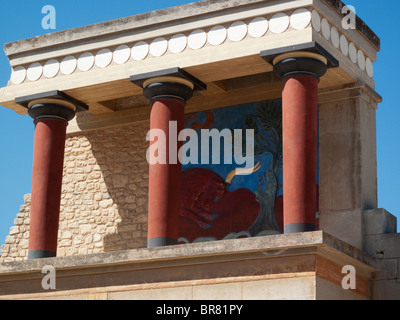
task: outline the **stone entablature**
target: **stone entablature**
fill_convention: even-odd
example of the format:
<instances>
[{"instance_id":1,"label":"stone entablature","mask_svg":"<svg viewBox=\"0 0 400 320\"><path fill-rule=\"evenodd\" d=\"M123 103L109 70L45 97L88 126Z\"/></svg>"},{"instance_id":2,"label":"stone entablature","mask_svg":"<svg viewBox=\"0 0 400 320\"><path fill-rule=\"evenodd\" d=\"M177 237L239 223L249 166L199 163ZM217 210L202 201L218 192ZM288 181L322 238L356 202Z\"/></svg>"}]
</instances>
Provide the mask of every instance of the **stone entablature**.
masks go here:
<instances>
[{"instance_id":1,"label":"stone entablature","mask_svg":"<svg viewBox=\"0 0 400 320\"><path fill-rule=\"evenodd\" d=\"M336 49L340 49L344 56L348 57L353 63L357 64L362 71L366 71L369 77L373 78L373 69L372 60L362 49L358 49L354 43L348 40L344 29L331 26L326 18L321 18L319 11L306 8L300 8L289 14L285 12L276 13L269 18L262 16L256 17L249 21L236 21L227 26L220 24L204 30L200 29L179 33L166 37L158 37L152 40L141 40L132 44L121 44L114 49L104 48L93 53L89 51L80 54L78 58L76 54L48 60L43 63L35 62L27 66L16 66L11 76L11 84L17 85L26 82L32 82L44 79L49 79L59 76L88 71L94 69L102 69L114 65L120 65L144 60L151 57L155 58L163 56L168 53L179 54L187 50L199 50L206 46L218 46L228 42L238 42L250 38L258 38L274 34L279 34L290 31L307 29L311 24L315 31L319 32L326 40L331 42Z\"/></svg>"},{"instance_id":2,"label":"stone entablature","mask_svg":"<svg viewBox=\"0 0 400 320\"><path fill-rule=\"evenodd\" d=\"M246 0L237 2L233 8L227 7L228 0L217 5L207 0L179 7L175 10L162 10L154 12L150 15L141 15L71 30L7 44L5 48L13 70L9 87L1 90L0 95L3 105L12 109L21 114L26 114L26 109L13 102L17 95L31 94L37 91L61 90L90 105L90 113L101 113L99 103L110 99L130 96L139 92L137 88L128 85L128 80L131 75L164 69L174 65L185 69L206 82L219 79L204 79L201 69L203 65L224 60L252 59L262 51L290 45L295 45L317 41L340 62L339 69L344 70L351 78L364 81L369 87L374 88L373 73L373 65L379 48L374 37L371 41L360 30L342 29L343 16L329 4L322 0L312 0L290 1L278 4L260 0L252 1ZM260 68L257 72L267 72L273 70L267 63L264 68ZM111 91L99 93L100 87L105 86ZM78 88L84 84L87 90L84 94ZM42 84L39 90L37 84L38 80ZM198 72L189 69L200 68ZM330 71L336 74L341 71ZM107 71L107 77L102 76Z\"/></svg>"}]
</instances>

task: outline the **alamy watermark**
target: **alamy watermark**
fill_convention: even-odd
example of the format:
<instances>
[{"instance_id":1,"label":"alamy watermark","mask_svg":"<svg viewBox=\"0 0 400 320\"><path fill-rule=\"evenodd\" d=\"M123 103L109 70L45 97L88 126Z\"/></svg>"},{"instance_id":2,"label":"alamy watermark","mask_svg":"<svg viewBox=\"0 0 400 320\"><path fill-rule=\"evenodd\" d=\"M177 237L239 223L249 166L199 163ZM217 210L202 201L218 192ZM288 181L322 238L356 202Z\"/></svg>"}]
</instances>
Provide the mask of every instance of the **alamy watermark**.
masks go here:
<instances>
[{"instance_id":1,"label":"alamy watermark","mask_svg":"<svg viewBox=\"0 0 400 320\"><path fill-rule=\"evenodd\" d=\"M352 29L356 29L356 11L355 7L350 5L347 5L342 8L342 14L346 15L345 16L342 20L342 28L346 30Z\"/></svg>"},{"instance_id":2,"label":"alamy watermark","mask_svg":"<svg viewBox=\"0 0 400 320\"><path fill-rule=\"evenodd\" d=\"M42 280L41 285L43 290L56 290L56 271L54 267L50 265L47 265L43 267L41 273L45 275Z\"/></svg>"},{"instance_id":3,"label":"alamy watermark","mask_svg":"<svg viewBox=\"0 0 400 320\"><path fill-rule=\"evenodd\" d=\"M347 265L342 268L342 274L346 274L346 275L342 280L342 288L345 290L351 290L349 289L355 290L356 288L356 270L354 266L350 265Z\"/></svg>"},{"instance_id":4,"label":"alamy watermark","mask_svg":"<svg viewBox=\"0 0 400 320\"><path fill-rule=\"evenodd\" d=\"M42 19L42 28L46 30L50 29L55 31L56 27L56 8L52 5L46 5L42 7L41 13L45 15ZM344 5L341 11L344 16L342 20L342 28L346 30L352 29L356 29L356 10L354 6L348 5Z\"/></svg>"},{"instance_id":5,"label":"alamy watermark","mask_svg":"<svg viewBox=\"0 0 400 320\"><path fill-rule=\"evenodd\" d=\"M42 19L42 23L41 24L43 29L48 30L48 29L55 30L56 28L56 10L54 6L50 5L46 5L42 7L42 14L46 14L45 15Z\"/></svg>"},{"instance_id":6,"label":"alamy watermark","mask_svg":"<svg viewBox=\"0 0 400 320\"><path fill-rule=\"evenodd\" d=\"M204 165L213 164L233 164L233 159L236 165L245 165L244 169L249 169L254 168L255 163L254 158L254 129L249 129L245 130L237 129L233 130L225 129L221 131L217 129L202 129L199 135L194 129L185 129L178 133L178 126L176 121L169 122L169 129L168 136L162 129L153 129L148 132L147 137L147 141L151 142L150 146L147 151L147 160L150 165L161 164L177 164L178 162L183 165L191 164L196 165L200 164ZM239 174L244 175L252 174L252 170L246 170ZM185 142L180 149L178 151L178 142ZM245 153L243 151L245 144ZM201 153L199 157L199 150Z\"/></svg>"}]
</instances>

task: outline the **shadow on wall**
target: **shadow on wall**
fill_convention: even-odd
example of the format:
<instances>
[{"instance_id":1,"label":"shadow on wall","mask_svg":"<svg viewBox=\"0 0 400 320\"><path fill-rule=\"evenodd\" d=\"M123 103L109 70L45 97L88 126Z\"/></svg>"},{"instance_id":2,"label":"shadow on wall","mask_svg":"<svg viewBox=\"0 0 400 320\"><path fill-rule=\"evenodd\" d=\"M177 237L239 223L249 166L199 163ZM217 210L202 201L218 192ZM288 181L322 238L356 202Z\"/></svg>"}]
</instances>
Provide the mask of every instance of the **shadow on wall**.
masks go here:
<instances>
[{"instance_id":1,"label":"shadow on wall","mask_svg":"<svg viewBox=\"0 0 400 320\"><path fill-rule=\"evenodd\" d=\"M148 164L146 160L147 143L146 135L150 125L146 122L87 132L84 136L79 134L69 136L67 141L63 197L62 203L64 219L61 219L60 230L73 230L69 224L77 223L79 230L73 231L73 235L64 237L62 231L59 243L59 250L69 246L63 245L63 240L73 239L72 247L82 246L79 252L66 252L64 255L96 253L141 248L145 248L147 243L148 179Z\"/></svg>"}]
</instances>

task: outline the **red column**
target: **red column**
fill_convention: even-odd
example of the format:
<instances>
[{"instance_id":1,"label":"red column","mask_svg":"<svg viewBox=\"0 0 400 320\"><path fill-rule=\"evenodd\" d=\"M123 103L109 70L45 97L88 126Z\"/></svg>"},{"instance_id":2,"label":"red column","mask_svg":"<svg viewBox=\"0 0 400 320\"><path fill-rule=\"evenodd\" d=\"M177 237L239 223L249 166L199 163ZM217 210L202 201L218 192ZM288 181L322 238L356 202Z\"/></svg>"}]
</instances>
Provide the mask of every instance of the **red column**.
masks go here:
<instances>
[{"instance_id":1,"label":"red column","mask_svg":"<svg viewBox=\"0 0 400 320\"><path fill-rule=\"evenodd\" d=\"M148 247L151 248L178 244L179 229L179 218L181 175L182 166L179 160L178 153L183 143L178 141L178 135L184 128L184 109L187 101L192 98L194 91L206 89L206 85L180 68L173 68L154 72L132 76L130 81L143 88L144 95L149 99L151 104L150 129L163 133L166 140L166 163L153 163L150 158L149 179ZM150 145L157 142L153 141Z\"/></svg>"},{"instance_id":2,"label":"red column","mask_svg":"<svg viewBox=\"0 0 400 320\"><path fill-rule=\"evenodd\" d=\"M284 211L284 227L285 233L308 231L315 231L316 201L317 145L317 103L318 81L315 77L304 75L289 76L283 80L282 106L283 136L283 177Z\"/></svg>"},{"instance_id":3,"label":"red column","mask_svg":"<svg viewBox=\"0 0 400 320\"><path fill-rule=\"evenodd\" d=\"M56 256L58 235L58 231L62 185L64 155L66 134L66 130L68 123L75 115L75 108L73 104L60 102L51 102L47 99L42 103L38 101L29 107L29 114L34 120L35 126L31 201L29 245L28 259L38 259Z\"/></svg>"},{"instance_id":4,"label":"red column","mask_svg":"<svg viewBox=\"0 0 400 320\"><path fill-rule=\"evenodd\" d=\"M149 173L149 195L148 228L148 235L149 247L156 247L177 244L179 232L178 228L179 222L180 190L181 171L182 167L178 160L175 164L170 162L170 143L171 135L176 139L176 133L170 132L170 123L177 123L177 134L183 129L183 121L185 102L179 99L162 98L153 101L151 106L150 129L158 129L165 133L166 139L166 158L167 164L150 164ZM183 143L172 142L177 144L176 150L171 150L171 152L175 152L174 159L178 159L178 151Z\"/></svg>"},{"instance_id":5,"label":"red column","mask_svg":"<svg viewBox=\"0 0 400 320\"><path fill-rule=\"evenodd\" d=\"M36 121L34 144L33 167L31 203L30 226L29 257L30 259L56 256L59 217L63 170L64 150L67 124L65 121L52 119L45 119Z\"/></svg>"},{"instance_id":6,"label":"red column","mask_svg":"<svg viewBox=\"0 0 400 320\"><path fill-rule=\"evenodd\" d=\"M283 171L284 233L315 231L317 197L316 191L318 123L318 87L319 79L327 71L326 59L316 54L296 52L296 53L283 55L281 59L276 57L274 68L281 78L283 87L282 95L283 157Z\"/></svg>"}]
</instances>

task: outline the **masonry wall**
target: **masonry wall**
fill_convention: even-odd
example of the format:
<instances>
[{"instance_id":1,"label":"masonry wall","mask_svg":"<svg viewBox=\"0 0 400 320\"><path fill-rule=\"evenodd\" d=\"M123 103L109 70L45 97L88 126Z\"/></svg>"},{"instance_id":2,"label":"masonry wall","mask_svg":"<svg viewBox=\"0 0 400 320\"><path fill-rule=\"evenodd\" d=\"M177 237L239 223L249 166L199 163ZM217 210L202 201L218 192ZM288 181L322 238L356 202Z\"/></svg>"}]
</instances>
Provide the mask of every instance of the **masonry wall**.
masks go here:
<instances>
[{"instance_id":1,"label":"masonry wall","mask_svg":"<svg viewBox=\"0 0 400 320\"><path fill-rule=\"evenodd\" d=\"M82 134L69 135L66 141L63 184L60 219L58 249L57 255L61 257L139 248L146 247L147 225L148 165L146 159L147 144L146 135L150 125L145 122L92 131ZM26 195L22 206L6 239L6 244L1 247L0 262L26 260L28 251L30 199L30 195Z\"/></svg>"}]
</instances>

